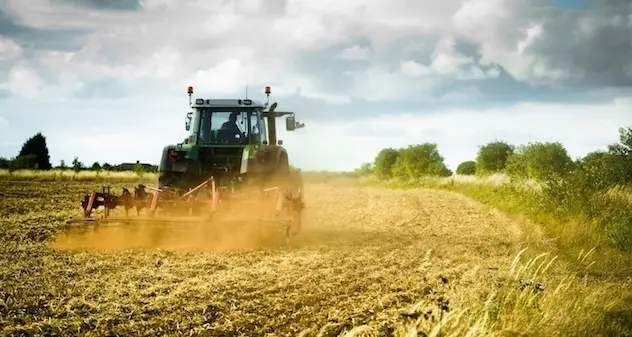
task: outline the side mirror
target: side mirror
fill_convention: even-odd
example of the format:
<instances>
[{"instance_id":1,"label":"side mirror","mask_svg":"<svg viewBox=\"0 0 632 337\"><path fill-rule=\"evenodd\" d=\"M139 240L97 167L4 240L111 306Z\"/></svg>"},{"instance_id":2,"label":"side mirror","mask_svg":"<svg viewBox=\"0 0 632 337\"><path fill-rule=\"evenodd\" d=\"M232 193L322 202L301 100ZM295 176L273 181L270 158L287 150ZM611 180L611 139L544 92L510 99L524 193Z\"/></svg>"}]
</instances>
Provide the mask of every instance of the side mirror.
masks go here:
<instances>
[{"instance_id":1,"label":"side mirror","mask_svg":"<svg viewBox=\"0 0 632 337\"><path fill-rule=\"evenodd\" d=\"M189 131L191 126L192 116L193 115L190 111L188 114L187 112L187 116L185 120L185 127L186 131Z\"/></svg>"},{"instance_id":2,"label":"side mirror","mask_svg":"<svg viewBox=\"0 0 632 337\"><path fill-rule=\"evenodd\" d=\"M296 128L296 123L294 115L286 118L286 130L291 131L295 130Z\"/></svg>"}]
</instances>

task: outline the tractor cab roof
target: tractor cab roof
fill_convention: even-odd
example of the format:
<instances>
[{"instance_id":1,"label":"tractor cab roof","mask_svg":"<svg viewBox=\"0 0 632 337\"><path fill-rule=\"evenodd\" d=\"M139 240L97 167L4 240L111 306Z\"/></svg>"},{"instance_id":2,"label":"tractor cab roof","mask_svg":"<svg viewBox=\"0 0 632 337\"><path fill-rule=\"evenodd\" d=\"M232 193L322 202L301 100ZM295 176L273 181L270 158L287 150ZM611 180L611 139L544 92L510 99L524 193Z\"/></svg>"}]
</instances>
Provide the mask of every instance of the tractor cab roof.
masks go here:
<instances>
[{"instance_id":1,"label":"tractor cab roof","mask_svg":"<svg viewBox=\"0 0 632 337\"><path fill-rule=\"evenodd\" d=\"M248 99L209 99L197 98L191 105L192 108L264 108L265 106L262 102L254 100Z\"/></svg>"}]
</instances>

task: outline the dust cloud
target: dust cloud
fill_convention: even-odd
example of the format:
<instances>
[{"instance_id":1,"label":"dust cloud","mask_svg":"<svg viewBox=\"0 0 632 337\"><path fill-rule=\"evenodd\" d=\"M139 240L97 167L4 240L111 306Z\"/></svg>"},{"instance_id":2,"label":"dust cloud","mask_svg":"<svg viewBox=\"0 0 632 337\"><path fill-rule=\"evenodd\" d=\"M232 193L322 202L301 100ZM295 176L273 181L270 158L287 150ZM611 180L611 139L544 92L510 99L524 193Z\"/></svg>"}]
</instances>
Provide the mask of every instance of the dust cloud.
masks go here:
<instances>
[{"instance_id":1,"label":"dust cloud","mask_svg":"<svg viewBox=\"0 0 632 337\"><path fill-rule=\"evenodd\" d=\"M200 217L158 215L154 218L150 218L145 215L125 217L120 221L116 221L117 215L112 216L106 223L82 224L73 224L58 234L51 246L58 250L107 251L136 249L157 250L192 251L249 250L272 247L283 247L286 243L285 231L288 223L282 222L293 218L285 212L278 216L274 216L274 200L251 200L247 203L231 207L228 203L210 220L202 221ZM181 214L186 209L179 209L175 211Z\"/></svg>"},{"instance_id":2,"label":"dust cloud","mask_svg":"<svg viewBox=\"0 0 632 337\"><path fill-rule=\"evenodd\" d=\"M51 247L58 250L83 251L110 251L136 249L147 250L202 251L239 250L249 250L275 246L282 247L285 243L285 226L271 226L265 223L252 222L244 223L217 223L201 224L179 223L168 224L146 222L148 223L118 223L74 225L58 234Z\"/></svg>"}]
</instances>

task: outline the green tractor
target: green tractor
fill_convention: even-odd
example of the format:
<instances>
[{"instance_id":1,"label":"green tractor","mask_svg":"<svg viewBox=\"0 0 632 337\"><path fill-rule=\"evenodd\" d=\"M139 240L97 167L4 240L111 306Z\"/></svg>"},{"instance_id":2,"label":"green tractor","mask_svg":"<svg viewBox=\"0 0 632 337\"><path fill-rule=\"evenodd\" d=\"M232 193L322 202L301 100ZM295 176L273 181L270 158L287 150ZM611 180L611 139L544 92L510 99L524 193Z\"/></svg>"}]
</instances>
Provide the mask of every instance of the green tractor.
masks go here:
<instances>
[{"instance_id":1,"label":"green tractor","mask_svg":"<svg viewBox=\"0 0 632 337\"><path fill-rule=\"evenodd\" d=\"M287 150L282 145L282 141L277 140L276 119L285 116L286 130L293 131L304 126L295 120L294 112L276 112L277 103L273 103L268 109L268 102L263 103L249 99L208 99L198 98L191 102L193 87L188 88L190 104L193 111L187 114L185 125L189 135L182 143L166 146L163 150L159 168L159 188L175 188L185 192L199 185L212 176L219 188L240 189L246 187L253 188L257 186L263 187L267 184L284 185L292 195L299 196L302 192L300 172L290 166ZM266 95L269 101L270 87L266 87Z\"/></svg>"},{"instance_id":2,"label":"green tractor","mask_svg":"<svg viewBox=\"0 0 632 337\"><path fill-rule=\"evenodd\" d=\"M181 143L164 147L158 171L158 185L155 189L140 184L132 191L124 187L122 195L113 195L108 187L102 187L102 192L94 191L85 195L81 204L84 211L84 218L72 219L68 223L89 222L128 222L143 221L153 223L164 222L171 223L220 221L227 214L243 216L274 223L282 223L287 234L298 234L301 228L304 192L300 170L291 167L287 150L277 138L277 118L285 117L285 130L292 131L305 126L296 120L293 112L276 111L277 102L269 106L270 87L265 88L266 104L250 99L211 99L197 98L192 102L193 87L188 87L189 105L193 111L187 114L185 124L189 136ZM92 211L103 205L105 212L101 218L91 217ZM125 216L110 216L110 211L118 207L124 208ZM138 216L130 218L128 212L134 206ZM139 217L142 209L147 209L147 217ZM172 217L177 214L186 214L185 219ZM166 217L156 216L159 208Z\"/></svg>"}]
</instances>

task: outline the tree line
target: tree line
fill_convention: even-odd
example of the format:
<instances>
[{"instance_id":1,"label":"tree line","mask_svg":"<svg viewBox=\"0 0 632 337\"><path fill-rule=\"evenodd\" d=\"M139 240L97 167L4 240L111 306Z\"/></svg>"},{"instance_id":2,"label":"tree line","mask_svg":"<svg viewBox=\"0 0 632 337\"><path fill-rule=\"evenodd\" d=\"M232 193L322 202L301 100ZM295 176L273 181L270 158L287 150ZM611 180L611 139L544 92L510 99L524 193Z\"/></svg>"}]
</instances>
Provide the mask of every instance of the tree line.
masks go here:
<instances>
[{"instance_id":1,"label":"tree line","mask_svg":"<svg viewBox=\"0 0 632 337\"><path fill-rule=\"evenodd\" d=\"M102 164L96 161L92 165L88 166L81 162L78 157L74 157L73 161L68 166L63 159L58 166L53 166L50 161L49 149L46 142L46 138L42 133L38 133L26 140L17 156L13 158L4 158L0 157L0 169L7 169L11 171L28 169L31 170L43 170L60 169L65 170L70 169L76 172L85 171L133 171L138 173L153 172L157 172L158 165L143 164L138 161L135 163L128 163L113 165L106 162Z\"/></svg>"},{"instance_id":2,"label":"tree line","mask_svg":"<svg viewBox=\"0 0 632 337\"><path fill-rule=\"evenodd\" d=\"M559 142L532 142L521 145L514 145L504 141L496 140L480 146L475 157L459 164L456 169L456 174L482 176L500 173L519 179L534 179L540 181L548 181L574 174L579 174L600 188L632 184L632 127L618 129L620 143L608 145L606 149L595 151L576 159L571 158L564 145ZM362 174L372 174L383 179L397 178L402 179L413 179L425 176L450 176L454 173L448 169L436 143L423 143L400 148L387 148L380 150L372 163L365 163L356 171Z\"/></svg>"}]
</instances>

